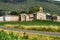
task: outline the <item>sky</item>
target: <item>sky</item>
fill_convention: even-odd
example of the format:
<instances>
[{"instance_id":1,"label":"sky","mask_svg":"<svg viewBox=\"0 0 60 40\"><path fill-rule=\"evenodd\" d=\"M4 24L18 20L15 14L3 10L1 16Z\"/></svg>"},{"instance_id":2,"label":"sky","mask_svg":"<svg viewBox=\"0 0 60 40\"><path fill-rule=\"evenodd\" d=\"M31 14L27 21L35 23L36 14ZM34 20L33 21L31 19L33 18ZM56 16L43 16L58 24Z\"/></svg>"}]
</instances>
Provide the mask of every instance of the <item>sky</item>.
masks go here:
<instances>
[{"instance_id":1,"label":"sky","mask_svg":"<svg viewBox=\"0 0 60 40\"><path fill-rule=\"evenodd\" d=\"M60 0L52 0L55 1L60 1Z\"/></svg>"}]
</instances>

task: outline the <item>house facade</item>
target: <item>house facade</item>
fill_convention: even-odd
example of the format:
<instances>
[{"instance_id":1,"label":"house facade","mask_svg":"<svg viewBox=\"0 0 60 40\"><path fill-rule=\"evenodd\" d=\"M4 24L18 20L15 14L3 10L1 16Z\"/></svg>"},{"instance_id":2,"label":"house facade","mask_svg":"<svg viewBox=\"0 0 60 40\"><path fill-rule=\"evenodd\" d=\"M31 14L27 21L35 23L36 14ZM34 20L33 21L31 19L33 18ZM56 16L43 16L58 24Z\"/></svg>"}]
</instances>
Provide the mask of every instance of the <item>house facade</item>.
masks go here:
<instances>
[{"instance_id":1,"label":"house facade","mask_svg":"<svg viewBox=\"0 0 60 40\"><path fill-rule=\"evenodd\" d=\"M19 17L20 21L30 21L34 20L34 14L29 14L24 13L20 14L20 19Z\"/></svg>"},{"instance_id":2,"label":"house facade","mask_svg":"<svg viewBox=\"0 0 60 40\"><path fill-rule=\"evenodd\" d=\"M29 16L29 21L35 20L34 19L34 14L30 13L32 14L28 14Z\"/></svg>"},{"instance_id":3,"label":"house facade","mask_svg":"<svg viewBox=\"0 0 60 40\"><path fill-rule=\"evenodd\" d=\"M29 15L24 13L23 13L19 15L21 16L20 17L21 21L29 21Z\"/></svg>"},{"instance_id":4,"label":"house facade","mask_svg":"<svg viewBox=\"0 0 60 40\"><path fill-rule=\"evenodd\" d=\"M43 11L43 9L44 8L40 7L39 11L35 13L36 15L36 19L39 20L46 20L46 15Z\"/></svg>"},{"instance_id":5,"label":"house facade","mask_svg":"<svg viewBox=\"0 0 60 40\"><path fill-rule=\"evenodd\" d=\"M44 13L37 12L37 16L36 14L38 20L46 20L46 14Z\"/></svg>"}]
</instances>

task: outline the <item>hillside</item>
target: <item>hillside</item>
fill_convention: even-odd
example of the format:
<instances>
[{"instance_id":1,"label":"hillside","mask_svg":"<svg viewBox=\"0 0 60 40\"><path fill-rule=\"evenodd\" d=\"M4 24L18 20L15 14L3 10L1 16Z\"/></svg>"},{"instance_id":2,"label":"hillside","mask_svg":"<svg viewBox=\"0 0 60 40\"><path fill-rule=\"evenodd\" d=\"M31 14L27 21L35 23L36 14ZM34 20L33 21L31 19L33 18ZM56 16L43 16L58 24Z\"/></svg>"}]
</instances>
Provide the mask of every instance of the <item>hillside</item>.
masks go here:
<instances>
[{"instance_id":1,"label":"hillside","mask_svg":"<svg viewBox=\"0 0 60 40\"><path fill-rule=\"evenodd\" d=\"M37 6L38 6L38 8L42 5L44 9L45 12L48 12L52 14L56 14L60 15L60 2L56 2L48 0L49 1L45 0L0 0L0 10L5 10L9 11L7 10L14 11L19 11L19 12L23 11L27 11L28 12L30 7L34 6L32 7Z\"/></svg>"}]
</instances>

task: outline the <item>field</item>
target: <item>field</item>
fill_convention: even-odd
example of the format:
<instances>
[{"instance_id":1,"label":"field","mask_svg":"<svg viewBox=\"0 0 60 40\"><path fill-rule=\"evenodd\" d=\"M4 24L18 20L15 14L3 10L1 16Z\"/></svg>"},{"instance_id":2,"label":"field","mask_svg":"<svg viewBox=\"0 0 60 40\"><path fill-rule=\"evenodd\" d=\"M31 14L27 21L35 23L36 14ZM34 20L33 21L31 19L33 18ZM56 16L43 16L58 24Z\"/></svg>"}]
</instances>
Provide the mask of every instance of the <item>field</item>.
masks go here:
<instances>
[{"instance_id":1,"label":"field","mask_svg":"<svg viewBox=\"0 0 60 40\"><path fill-rule=\"evenodd\" d=\"M14 31L8 30L4 30L0 29L0 40L60 40L60 37L56 36L43 35L39 34L27 33Z\"/></svg>"},{"instance_id":2,"label":"field","mask_svg":"<svg viewBox=\"0 0 60 40\"><path fill-rule=\"evenodd\" d=\"M48 21L44 20L35 20L31 21L29 21L25 22L27 21L20 22L22 21L14 22L0 22L0 26L1 24L2 26L6 24L10 24L19 25L24 25L29 26L27 25L32 26L30 25L34 26L34 25L38 26L36 25L41 26L51 26L49 25L56 26L54 25L59 26L60 26L60 22L56 22L50 21L46 20Z\"/></svg>"},{"instance_id":3,"label":"field","mask_svg":"<svg viewBox=\"0 0 60 40\"><path fill-rule=\"evenodd\" d=\"M33 30L42 31L55 32L60 32L60 22L47 21L43 20L32 20L34 21L30 21L24 22L26 21L22 22L1 22L0 25L3 26L7 27L8 28L16 28L19 29L17 28L22 29Z\"/></svg>"}]
</instances>

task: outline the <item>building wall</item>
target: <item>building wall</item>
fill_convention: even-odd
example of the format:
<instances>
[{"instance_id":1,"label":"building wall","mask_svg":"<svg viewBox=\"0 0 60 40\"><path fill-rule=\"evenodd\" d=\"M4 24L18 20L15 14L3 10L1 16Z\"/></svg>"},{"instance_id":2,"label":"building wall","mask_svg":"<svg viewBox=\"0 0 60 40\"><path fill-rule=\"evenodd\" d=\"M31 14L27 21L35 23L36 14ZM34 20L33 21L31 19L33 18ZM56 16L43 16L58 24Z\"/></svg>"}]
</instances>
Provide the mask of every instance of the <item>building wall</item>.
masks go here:
<instances>
[{"instance_id":1,"label":"building wall","mask_svg":"<svg viewBox=\"0 0 60 40\"><path fill-rule=\"evenodd\" d=\"M46 20L46 14L44 13L37 12L37 19L44 20Z\"/></svg>"},{"instance_id":2,"label":"building wall","mask_svg":"<svg viewBox=\"0 0 60 40\"><path fill-rule=\"evenodd\" d=\"M57 21L57 16L52 16L53 21Z\"/></svg>"},{"instance_id":3,"label":"building wall","mask_svg":"<svg viewBox=\"0 0 60 40\"><path fill-rule=\"evenodd\" d=\"M3 16L0 16L0 22L1 22L5 21L3 20Z\"/></svg>"},{"instance_id":4,"label":"building wall","mask_svg":"<svg viewBox=\"0 0 60 40\"><path fill-rule=\"evenodd\" d=\"M8 16L3 17L5 16L0 16L0 22L7 21L19 21L19 16L7 15ZM23 21L30 21L35 20L34 18L34 14L29 14L31 15L25 14L21 14L21 18L20 16L22 22ZM48 20L46 18L46 14L45 13L41 13L37 12L36 15L37 18L36 19L43 20ZM60 16L53 16L53 20L56 21L60 22ZM56 19L56 17L57 17L57 18Z\"/></svg>"},{"instance_id":5,"label":"building wall","mask_svg":"<svg viewBox=\"0 0 60 40\"><path fill-rule=\"evenodd\" d=\"M29 15L23 13L22 15L21 13L21 21L29 21Z\"/></svg>"},{"instance_id":6,"label":"building wall","mask_svg":"<svg viewBox=\"0 0 60 40\"><path fill-rule=\"evenodd\" d=\"M5 21L19 21L19 16L6 16L5 19Z\"/></svg>"},{"instance_id":7,"label":"building wall","mask_svg":"<svg viewBox=\"0 0 60 40\"><path fill-rule=\"evenodd\" d=\"M60 22L60 16L57 16L57 21Z\"/></svg>"},{"instance_id":8,"label":"building wall","mask_svg":"<svg viewBox=\"0 0 60 40\"><path fill-rule=\"evenodd\" d=\"M29 19L30 21L34 20L34 14L29 14Z\"/></svg>"},{"instance_id":9,"label":"building wall","mask_svg":"<svg viewBox=\"0 0 60 40\"><path fill-rule=\"evenodd\" d=\"M52 20L52 15L46 15L46 20Z\"/></svg>"},{"instance_id":10,"label":"building wall","mask_svg":"<svg viewBox=\"0 0 60 40\"><path fill-rule=\"evenodd\" d=\"M3 17L4 16L0 17L0 22L3 21L1 22L6 21L19 21L19 16L9 16L11 15L7 16Z\"/></svg>"},{"instance_id":11,"label":"building wall","mask_svg":"<svg viewBox=\"0 0 60 40\"><path fill-rule=\"evenodd\" d=\"M29 21L29 15L26 16L26 21Z\"/></svg>"}]
</instances>

